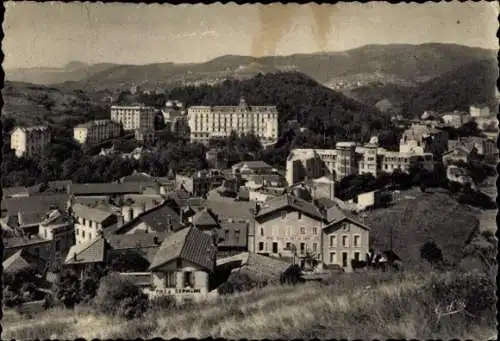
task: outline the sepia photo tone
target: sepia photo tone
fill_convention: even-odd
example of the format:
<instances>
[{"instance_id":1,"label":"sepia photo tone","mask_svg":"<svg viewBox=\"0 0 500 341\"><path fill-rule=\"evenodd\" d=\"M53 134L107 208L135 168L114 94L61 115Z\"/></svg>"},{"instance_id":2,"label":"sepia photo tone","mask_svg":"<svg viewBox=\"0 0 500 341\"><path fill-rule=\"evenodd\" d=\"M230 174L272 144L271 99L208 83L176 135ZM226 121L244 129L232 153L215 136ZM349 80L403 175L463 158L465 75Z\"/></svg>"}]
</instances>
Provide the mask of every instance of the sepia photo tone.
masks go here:
<instances>
[{"instance_id":1,"label":"sepia photo tone","mask_svg":"<svg viewBox=\"0 0 500 341\"><path fill-rule=\"evenodd\" d=\"M496 339L497 207L498 119L498 2L368 3L238 5L234 4L178 5L107 3L11 2L5 2L3 51L2 128L1 208L3 287L2 339L134 339L138 338L313 339Z\"/></svg>"}]
</instances>

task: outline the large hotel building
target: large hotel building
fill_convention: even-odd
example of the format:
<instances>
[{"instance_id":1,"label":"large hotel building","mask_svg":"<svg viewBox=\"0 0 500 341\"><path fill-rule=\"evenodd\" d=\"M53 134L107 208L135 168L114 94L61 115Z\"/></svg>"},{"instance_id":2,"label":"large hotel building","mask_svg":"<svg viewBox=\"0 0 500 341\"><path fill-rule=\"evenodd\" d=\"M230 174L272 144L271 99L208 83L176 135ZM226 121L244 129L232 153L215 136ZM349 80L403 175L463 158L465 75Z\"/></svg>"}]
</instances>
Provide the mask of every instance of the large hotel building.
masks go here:
<instances>
[{"instance_id":1,"label":"large hotel building","mask_svg":"<svg viewBox=\"0 0 500 341\"><path fill-rule=\"evenodd\" d=\"M121 128L119 123L106 119L104 120L96 120L80 124L74 127L74 139L81 144L85 144L94 145L106 140L120 136Z\"/></svg>"},{"instance_id":2,"label":"large hotel building","mask_svg":"<svg viewBox=\"0 0 500 341\"><path fill-rule=\"evenodd\" d=\"M239 135L253 133L263 142L271 142L277 140L278 136L278 112L276 106L248 106L242 97L238 106L191 106L188 110L188 123L190 130L190 135L191 141L206 142L211 139L222 138L228 137L233 131Z\"/></svg>"},{"instance_id":3,"label":"large hotel building","mask_svg":"<svg viewBox=\"0 0 500 341\"><path fill-rule=\"evenodd\" d=\"M33 126L29 127L16 127L11 134L11 149L13 149L17 157L25 157L29 158L38 155L42 154L44 150L48 147L51 141L51 134L49 128L46 126Z\"/></svg>"},{"instance_id":4,"label":"large hotel building","mask_svg":"<svg viewBox=\"0 0 500 341\"><path fill-rule=\"evenodd\" d=\"M137 130L138 129L143 130L154 129L154 123L157 110L155 108L142 105L125 106L119 105L121 106L116 105L111 107L111 120L118 123L122 124L125 131Z\"/></svg>"},{"instance_id":5,"label":"large hotel building","mask_svg":"<svg viewBox=\"0 0 500 341\"><path fill-rule=\"evenodd\" d=\"M437 129L416 124L405 131L400 141L399 151L390 151L378 146L378 141L374 139L365 145L358 145L353 142L338 142L335 149L295 149L290 152L286 164L286 178L289 186L309 179L314 179L327 176L338 182L348 175L369 173L376 177L382 172L391 173L398 169L403 172L408 172L413 165L422 167L428 170L434 170L434 160L439 158L442 153L447 150L448 141L447 134Z\"/></svg>"}]
</instances>

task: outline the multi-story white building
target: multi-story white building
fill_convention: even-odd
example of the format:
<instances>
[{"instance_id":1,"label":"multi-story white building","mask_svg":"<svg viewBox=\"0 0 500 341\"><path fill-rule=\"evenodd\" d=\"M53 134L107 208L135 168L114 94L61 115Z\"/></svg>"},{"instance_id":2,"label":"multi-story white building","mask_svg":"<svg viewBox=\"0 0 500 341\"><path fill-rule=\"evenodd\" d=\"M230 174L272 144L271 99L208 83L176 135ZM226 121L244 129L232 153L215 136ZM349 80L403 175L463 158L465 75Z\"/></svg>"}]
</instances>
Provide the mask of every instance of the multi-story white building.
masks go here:
<instances>
[{"instance_id":1,"label":"multi-story white building","mask_svg":"<svg viewBox=\"0 0 500 341\"><path fill-rule=\"evenodd\" d=\"M389 151L379 147L376 141L358 147L354 142L341 142L337 144L336 149L293 149L288 157L286 165L286 178L289 186L293 185L306 179L316 179L325 176L338 182L348 175L369 173L376 177L381 172L385 172L390 173L398 169L404 172L408 172L411 166L420 166L428 170L432 171L434 166L434 159L433 154L422 150L410 151Z\"/></svg>"},{"instance_id":2,"label":"multi-story white building","mask_svg":"<svg viewBox=\"0 0 500 341\"><path fill-rule=\"evenodd\" d=\"M400 145L399 150L403 153L413 153L417 154L432 153L436 156L440 155L448 149L448 137L447 133L441 130L421 124L412 124L411 127L405 130L400 140Z\"/></svg>"},{"instance_id":3,"label":"multi-story white building","mask_svg":"<svg viewBox=\"0 0 500 341\"><path fill-rule=\"evenodd\" d=\"M11 149L14 149L16 157L31 157L35 155L40 155L47 147L51 141L51 134L49 128L46 126L33 126L29 127L16 127L11 134Z\"/></svg>"},{"instance_id":4,"label":"multi-story white building","mask_svg":"<svg viewBox=\"0 0 500 341\"><path fill-rule=\"evenodd\" d=\"M471 120L471 116L467 114L462 112L454 111L455 112L448 113L442 116L442 119L445 125L450 126L455 128L459 128L466 123L467 123Z\"/></svg>"},{"instance_id":5,"label":"multi-story white building","mask_svg":"<svg viewBox=\"0 0 500 341\"><path fill-rule=\"evenodd\" d=\"M358 169L356 153L356 144L353 142L338 142L335 149L293 149L288 157L286 167L286 177L287 181L290 186L307 178L312 179L318 178L324 176L333 176L337 181L347 176L358 173Z\"/></svg>"},{"instance_id":6,"label":"multi-story white building","mask_svg":"<svg viewBox=\"0 0 500 341\"><path fill-rule=\"evenodd\" d=\"M74 127L74 139L81 144L86 144L93 145L98 144L103 141L119 136L121 132L121 128L119 123L106 119L104 120L95 120L78 125Z\"/></svg>"},{"instance_id":7,"label":"multi-story white building","mask_svg":"<svg viewBox=\"0 0 500 341\"><path fill-rule=\"evenodd\" d=\"M193 106L188 109L188 123L190 130L190 136L192 141L206 142L211 139L216 138L227 138L233 131L239 135L252 133L262 141L275 141L278 137L278 112L276 106L248 106L242 97L238 106Z\"/></svg>"},{"instance_id":8,"label":"multi-story white building","mask_svg":"<svg viewBox=\"0 0 500 341\"><path fill-rule=\"evenodd\" d=\"M111 107L111 120L118 123L122 124L125 131L140 129L155 129L154 125L156 113L156 109L152 107L146 106L141 104L139 105L128 106L116 105Z\"/></svg>"},{"instance_id":9,"label":"multi-story white building","mask_svg":"<svg viewBox=\"0 0 500 341\"><path fill-rule=\"evenodd\" d=\"M471 105L469 108L469 112L471 117L475 118L480 117L487 117L491 115L490 113L490 109L488 105Z\"/></svg>"}]
</instances>

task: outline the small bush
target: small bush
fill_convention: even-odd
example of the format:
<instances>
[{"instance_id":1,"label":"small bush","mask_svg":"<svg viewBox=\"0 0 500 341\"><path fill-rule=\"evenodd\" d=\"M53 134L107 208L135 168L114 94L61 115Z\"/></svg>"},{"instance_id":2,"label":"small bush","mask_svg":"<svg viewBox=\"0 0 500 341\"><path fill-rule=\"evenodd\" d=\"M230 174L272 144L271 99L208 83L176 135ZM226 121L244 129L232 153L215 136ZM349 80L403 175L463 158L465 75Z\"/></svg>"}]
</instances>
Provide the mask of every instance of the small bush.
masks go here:
<instances>
[{"instance_id":1,"label":"small bush","mask_svg":"<svg viewBox=\"0 0 500 341\"><path fill-rule=\"evenodd\" d=\"M105 314L122 316L126 318L133 318L142 316L146 311L148 307L148 298L140 289L131 282L121 277L116 273L110 273L102 279L94 301L97 310Z\"/></svg>"},{"instance_id":2,"label":"small bush","mask_svg":"<svg viewBox=\"0 0 500 341\"><path fill-rule=\"evenodd\" d=\"M254 280L248 275L244 273L236 272L231 274L227 281L225 282L217 288L218 293L222 295L226 295L235 293L240 292L248 291L255 288L260 287L266 286L268 282L261 282Z\"/></svg>"},{"instance_id":3,"label":"small bush","mask_svg":"<svg viewBox=\"0 0 500 341\"><path fill-rule=\"evenodd\" d=\"M461 301L464 305L469 319L477 319L489 312L494 312L496 303L496 291L494 279L485 274L475 273L454 273L447 277L439 277L433 278L425 289L427 292L431 293L433 300L442 307L448 306L454 302Z\"/></svg>"},{"instance_id":4,"label":"small bush","mask_svg":"<svg viewBox=\"0 0 500 341\"><path fill-rule=\"evenodd\" d=\"M80 280L77 274L73 271L68 269L61 272L56 282L56 297L65 307L69 308L73 308L77 304L81 302L82 298L80 292Z\"/></svg>"},{"instance_id":5,"label":"small bush","mask_svg":"<svg viewBox=\"0 0 500 341\"><path fill-rule=\"evenodd\" d=\"M171 296L161 296L155 298L150 301L150 305L152 309L159 310L166 310L171 309L176 307L176 303L175 299Z\"/></svg>"},{"instance_id":6,"label":"small bush","mask_svg":"<svg viewBox=\"0 0 500 341\"><path fill-rule=\"evenodd\" d=\"M443 262L443 255L441 250L434 241L429 241L422 245L420 249L420 257L426 260L433 265L438 264Z\"/></svg>"},{"instance_id":7,"label":"small bush","mask_svg":"<svg viewBox=\"0 0 500 341\"><path fill-rule=\"evenodd\" d=\"M299 265L292 265L283 272L280 277L280 283L283 284L291 284L293 285L304 282L304 280L302 277L302 271Z\"/></svg>"}]
</instances>

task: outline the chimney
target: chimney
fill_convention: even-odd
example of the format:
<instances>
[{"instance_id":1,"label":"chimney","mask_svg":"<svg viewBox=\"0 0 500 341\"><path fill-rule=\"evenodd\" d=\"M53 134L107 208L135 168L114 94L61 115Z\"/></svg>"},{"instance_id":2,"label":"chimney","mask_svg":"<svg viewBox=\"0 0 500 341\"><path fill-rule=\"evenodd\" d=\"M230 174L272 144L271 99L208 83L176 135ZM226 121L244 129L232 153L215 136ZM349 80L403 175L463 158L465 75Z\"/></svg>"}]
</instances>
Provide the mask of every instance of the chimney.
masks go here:
<instances>
[{"instance_id":1,"label":"chimney","mask_svg":"<svg viewBox=\"0 0 500 341\"><path fill-rule=\"evenodd\" d=\"M330 200L335 200L335 183L333 180L330 184Z\"/></svg>"},{"instance_id":2,"label":"chimney","mask_svg":"<svg viewBox=\"0 0 500 341\"><path fill-rule=\"evenodd\" d=\"M124 225L124 218L122 213L118 213L116 214L117 218L117 227L120 227Z\"/></svg>"}]
</instances>

